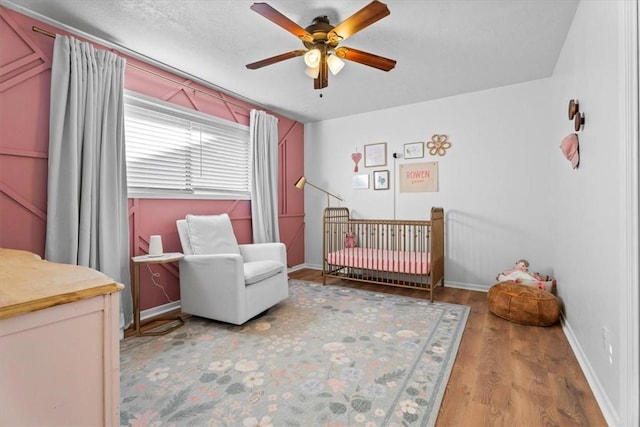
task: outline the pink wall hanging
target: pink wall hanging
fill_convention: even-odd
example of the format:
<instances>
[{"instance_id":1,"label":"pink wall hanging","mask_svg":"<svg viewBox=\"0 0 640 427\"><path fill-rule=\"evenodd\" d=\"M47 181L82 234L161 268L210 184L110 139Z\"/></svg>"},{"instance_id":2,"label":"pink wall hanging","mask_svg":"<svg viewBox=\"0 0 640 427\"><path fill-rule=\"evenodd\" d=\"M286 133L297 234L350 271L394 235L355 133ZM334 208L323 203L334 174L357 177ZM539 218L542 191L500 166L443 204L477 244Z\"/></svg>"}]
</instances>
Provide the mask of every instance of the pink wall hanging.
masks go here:
<instances>
[{"instance_id":1,"label":"pink wall hanging","mask_svg":"<svg viewBox=\"0 0 640 427\"><path fill-rule=\"evenodd\" d=\"M358 152L357 153L357 148L355 152L350 155L355 164L354 168L354 172L358 172L359 171L358 166L359 161L362 159L362 153Z\"/></svg>"}]
</instances>

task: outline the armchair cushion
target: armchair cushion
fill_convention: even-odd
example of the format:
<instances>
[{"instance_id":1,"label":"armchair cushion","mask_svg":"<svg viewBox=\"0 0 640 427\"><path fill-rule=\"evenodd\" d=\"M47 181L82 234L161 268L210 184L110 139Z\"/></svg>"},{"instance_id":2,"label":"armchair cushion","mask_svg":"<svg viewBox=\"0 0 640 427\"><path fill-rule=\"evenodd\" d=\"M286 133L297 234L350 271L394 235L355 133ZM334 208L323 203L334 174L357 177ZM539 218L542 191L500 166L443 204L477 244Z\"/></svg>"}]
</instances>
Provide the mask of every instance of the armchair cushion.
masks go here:
<instances>
[{"instance_id":1,"label":"armchair cushion","mask_svg":"<svg viewBox=\"0 0 640 427\"><path fill-rule=\"evenodd\" d=\"M245 284L250 285L261 281L277 274L283 270L284 266L281 262L270 260L247 262L243 264Z\"/></svg>"},{"instance_id":2,"label":"armchair cushion","mask_svg":"<svg viewBox=\"0 0 640 427\"><path fill-rule=\"evenodd\" d=\"M223 254L227 253L236 254L241 254L238 245L231 223L229 216L227 214L213 215L192 215L190 214L186 216L186 220L192 252L197 255L212 254Z\"/></svg>"}]
</instances>

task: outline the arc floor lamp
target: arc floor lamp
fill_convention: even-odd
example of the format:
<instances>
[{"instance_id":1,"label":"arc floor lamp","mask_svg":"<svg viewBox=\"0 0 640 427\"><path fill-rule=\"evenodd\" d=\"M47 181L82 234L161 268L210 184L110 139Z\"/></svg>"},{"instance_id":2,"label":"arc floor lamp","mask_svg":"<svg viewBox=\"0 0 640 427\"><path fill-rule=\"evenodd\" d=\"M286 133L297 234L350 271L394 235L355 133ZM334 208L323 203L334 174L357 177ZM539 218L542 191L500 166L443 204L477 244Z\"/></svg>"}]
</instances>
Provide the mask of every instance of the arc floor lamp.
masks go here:
<instances>
[{"instance_id":1,"label":"arc floor lamp","mask_svg":"<svg viewBox=\"0 0 640 427\"><path fill-rule=\"evenodd\" d=\"M309 182L305 176L301 176L295 184L295 187L299 189L299 190L303 190L306 184L326 194L327 196L327 206L330 206L330 196L335 198L341 201L345 201L343 199L338 196L327 191Z\"/></svg>"}]
</instances>

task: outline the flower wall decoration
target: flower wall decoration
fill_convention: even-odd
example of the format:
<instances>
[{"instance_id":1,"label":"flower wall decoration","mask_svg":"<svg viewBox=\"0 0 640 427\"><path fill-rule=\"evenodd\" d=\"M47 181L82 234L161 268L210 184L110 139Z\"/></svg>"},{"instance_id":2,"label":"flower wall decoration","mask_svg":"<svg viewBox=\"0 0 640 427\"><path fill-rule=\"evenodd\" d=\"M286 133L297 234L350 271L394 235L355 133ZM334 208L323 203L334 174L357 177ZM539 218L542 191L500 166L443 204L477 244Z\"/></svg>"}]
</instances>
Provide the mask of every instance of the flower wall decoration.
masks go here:
<instances>
[{"instance_id":1,"label":"flower wall decoration","mask_svg":"<svg viewBox=\"0 0 640 427\"><path fill-rule=\"evenodd\" d=\"M430 155L434 156L436 155L443 156L446 154L446 150L452 146L451 142L447 140L449 136L443 135L434 134L431 139L431 141L427 142L427 147L429 151Z\"/></svg>"}]
</instances>

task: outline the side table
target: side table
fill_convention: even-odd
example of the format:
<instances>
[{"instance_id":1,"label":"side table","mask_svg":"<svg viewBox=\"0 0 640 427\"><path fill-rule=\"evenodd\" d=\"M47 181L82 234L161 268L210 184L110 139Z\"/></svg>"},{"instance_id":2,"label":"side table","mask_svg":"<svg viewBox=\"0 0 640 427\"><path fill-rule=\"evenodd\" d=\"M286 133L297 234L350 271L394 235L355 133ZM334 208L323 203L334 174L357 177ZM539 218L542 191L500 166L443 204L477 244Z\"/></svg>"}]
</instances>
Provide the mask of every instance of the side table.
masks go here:
<instances>
[{"instance_id":1,"label":"side table","mask_svg":"<svg viewBox=\"0 0 640 427\"><path fill-rule=\"evenodd\" d=\"M177 321L176 324L168 328L163 329L160 331L153 331L141 332L140 327L140 264L164 264L178 261L185 256L181 253L165 253L158 256L142 255L131 258L134 264L133 293L134 327L137 336L152 336L163 335L184 325L184 320L179 316L172 319L164 319L170 322Z\"/></svg>"}]
</instances>

